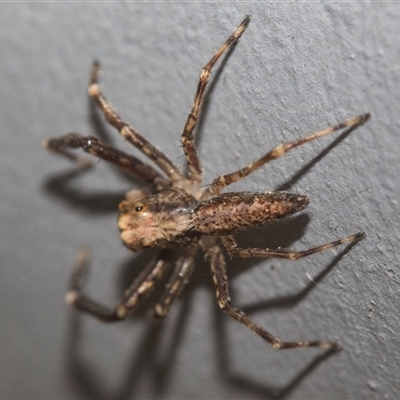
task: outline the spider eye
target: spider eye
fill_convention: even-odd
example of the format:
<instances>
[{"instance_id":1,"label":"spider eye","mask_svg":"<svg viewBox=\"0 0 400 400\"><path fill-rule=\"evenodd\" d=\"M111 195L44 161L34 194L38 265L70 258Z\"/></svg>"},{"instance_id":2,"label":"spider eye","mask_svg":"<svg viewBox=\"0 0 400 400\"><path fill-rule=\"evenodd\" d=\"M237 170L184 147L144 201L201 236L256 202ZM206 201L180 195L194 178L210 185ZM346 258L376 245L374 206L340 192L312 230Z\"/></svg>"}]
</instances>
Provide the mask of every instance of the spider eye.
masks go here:
<instances>
[{"instance_id":1,"label":"spider eye","mask_svg":"<svg viewBox=\"0 0 400 400\"><path fill-rule=\"evenodd\" d=\"M138 212L142 211L143 207L144 206L137 206L135 209L136 212Z\"/></svg>"}]
</instances>

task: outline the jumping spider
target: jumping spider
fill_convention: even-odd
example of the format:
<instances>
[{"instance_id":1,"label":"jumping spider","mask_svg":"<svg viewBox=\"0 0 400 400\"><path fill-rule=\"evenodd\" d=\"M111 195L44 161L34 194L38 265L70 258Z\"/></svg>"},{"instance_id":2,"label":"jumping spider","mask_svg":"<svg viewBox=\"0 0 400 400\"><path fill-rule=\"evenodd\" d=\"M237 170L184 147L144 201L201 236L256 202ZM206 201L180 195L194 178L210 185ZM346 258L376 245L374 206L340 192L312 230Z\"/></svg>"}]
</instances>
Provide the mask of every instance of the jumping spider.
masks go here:
<instances>
[{"instance_id":1,"label":"jumping spider","mask_svg":"<svg viewBox=\"0 0 400 400\"><path fill-rule=\"evenodd\" d=\"M135 157L111 146L95 137L86 137L73 133L45 141L45 147L84 165L88 162L67 151L67 148L80 148L88 153L117 165L143 181L152 185L153 191L133 190L126 194L126 198L119 206L118 226L123 243L133 251L154 247L161 249L158 257L143 271L126 291L122 300L114 309L107 308L82 294L82 288L88 256L86 249L81 252L74 267L66 298L67 303L102 320L111 322L125 319L133 313L140 301L152 291L156 283L166 272L175 260L175 267L163 295L155 307L155 316L164 317L187 283L193 271L197 253L202 250L210 264L219 306L231 317L244 324L274 347L278 349L301 347L319 347L337 350L340 346L336 343L324 341L307 341L283 342L259 326L242 311L232 306L229 294L225 258L223 246L230 256L280 258L294 260L347 243L355 243L366 237L363 232L303 251L273 250L262 248L239 248L232 235L238 232L262 225L269 221L287 217L305 208L309 201L308 196L281 192L233 192L221 194L225 187L240 180L270 161L282 156L293 148L347 127L352 130L366 122L371 117L368 113L353 118L321 131L288 143L280 144L257 160L234 172L219 176L207 187L202 187L202 167L194 144L193 135L212 69L227 49L238 41L249 23L251 17L247 15L237 29L218 50L202 70L191 110L186 122L181 139L188 167L188 175L183 174L166 155L140 135L132 126L121 118L104 97L98 83L98 79L101 73L99 64L95 62L90 76L89 93L108 121L123 137L157 165L159 171Z\"/></svg>"}]
</instances>

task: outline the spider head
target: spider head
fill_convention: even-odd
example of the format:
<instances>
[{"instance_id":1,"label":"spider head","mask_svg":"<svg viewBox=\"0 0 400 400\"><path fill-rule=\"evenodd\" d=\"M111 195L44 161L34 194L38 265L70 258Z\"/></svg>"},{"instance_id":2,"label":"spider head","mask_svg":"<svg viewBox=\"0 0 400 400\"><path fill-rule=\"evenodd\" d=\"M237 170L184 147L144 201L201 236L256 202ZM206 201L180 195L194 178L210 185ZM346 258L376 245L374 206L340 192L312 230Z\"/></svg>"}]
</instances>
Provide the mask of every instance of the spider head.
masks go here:
<instances>
[{"instance_id":1,"label":"spider head","mask_svg":"<svg viewBox=\"0 0 400 400\"><path fill-rule=\"evenodd\" d=\"M176 242L190 230L192 209L192 198L178 191L171 189L166 189L159 192L151 194L141 190L134 190L127 193L126 198L119 206L119 213L118 226L120 230L120 235L123 242L127 247L134 251L151 247L163 247Z\"/></svg>"},{"instance_id":2,"label":"spider head","mask_svg":"<svg viewBox=\"0 0 400 400\"><path fill-rule=\"evenodd\" d=\"M120 203L119 207L120 215L118 221L118 226L120 230L120 235L122 240L127 247L135 251L144 248L154 246L159 238L159 230L156 225L154 219L154 211L152 205L151 197L145 191L139 190L134 190L127 193L126 200Z\"/></svg>"}]
</instances>

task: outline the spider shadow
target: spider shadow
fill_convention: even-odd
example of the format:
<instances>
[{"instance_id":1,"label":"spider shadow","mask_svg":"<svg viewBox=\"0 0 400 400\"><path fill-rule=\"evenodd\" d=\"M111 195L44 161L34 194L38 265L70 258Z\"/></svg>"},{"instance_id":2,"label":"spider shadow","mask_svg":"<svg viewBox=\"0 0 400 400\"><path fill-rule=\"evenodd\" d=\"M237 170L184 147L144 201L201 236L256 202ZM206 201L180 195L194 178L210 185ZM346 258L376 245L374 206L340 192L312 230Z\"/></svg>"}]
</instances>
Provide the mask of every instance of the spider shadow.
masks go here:
<instances>
[{"instance_id":1,"label":"spider shadow","mask_svg":"<svg viewBox=\"0 0 400 400\"><path fill-rule=\"evenodd\" d=\"M75 311L71 317L70 330L66 353L68 373L72 384L78 388L84 398L105 400L110 399L122 400L136 397L139 388L143 380L150 377L153 394L160 397L166 392L173 369L170 364L173 363L174 355L184 334L181 323L186 320L190 307L189 302L185 302L180 312L173 335L174 338L168 346L165 357L160 361L157 355L162 350L160 344L164 332L163 321L149 320L146 328L132 349L132 355L118 388L113 390L106 386L102 377L95 371L95 367L83 359L80 344L83 335L82 316Z\"/></svg>"},{"instance_id":2,"label":"spider shadow","mask_svg":"<svg viewBox=\"0 0 400 400\"><path fill-rule=\"evenodd\" d=\"M143 380L150 378L155 396L162 396L167 389L173 369L173 359L185 332L185 322L190 312L191 304L190 295L178 305L180 309L172 330L171 339L168 344L160 342L165 333L165 321L161 319L148 319L147 326L140 338L136 341L129 361L118 388L114 390L110 389L96 371L96 367L85 361L82 355L81 343L84 336L82 319L86 317L71 309L71 321L66 350L68 375L71 382L81 393L85 398L96 399L125 399L134 397ZM126 261L124 267L129 264L132 270L132 260L139 273L154 256L154 252L150 251L151 255L142 252L138 257ZM150 298L139 307L132 319L142 319L147 317L146 311L151 303ZM154 298L160 293L160 288L156 289Z\"/></svg>"},{"instance_id":3,"label":"spider shadow","mask_svg":"<svg viewBox=\"0 0 400 400\"><path fill-rule=\"evenodd\" d=\"M149 324L137 342L132 350L132 357L122 378L122 383L118 384L118 388L114 390L104 383L104 378L96 370L95 366L84 360L80 343L84 335L83 331L82 316L74 311L71 319L69 339L66 352L68 372L72 385L78 389L83 398L104 400L109 399L125 399L135 397L135 393L139 386L141 381L149 370L156 370L156 365L155 356L159 348L159 340L162 335L162 328L161 324ZM154 379L154 386L160 384Z\"/></svg>"},{"instance_id":4,"label":"spider shadow","mask_svg":"<svg viewBox=\"0 0 400 400\"><path fill-rule=\"evenodd\" d=\"M93 168L85 169L79 167L60 173L54 174L45 180L42 186L42 188L46 194L61 200L63 202L72 208L83 211L88 214L98 215L100 214L115 213L119 204L125 196L125 192L115 193L111 193L107 190L88 193L84 193L79 189L72 187L74 186L69 183L79 178Z\"/></svg>"},{"instance_id":5,"label":"spider shadow","mask_svg":"<svg viewBox=\"0 0 400 400\"><path fill-rule=\"evenodd\" d=\"M320 354L315 357L300 371L288 381L288 383L280 387L275 385L270 385L264 384L243 376L233 371L234 362L229 359L229 350L225 344L229 342L227 330L218 310L215 313L215 325L217 333L218 368L221 378L232 384L239 389L251 392L264 398L283 399L288 397L305 378L323 362L336 353L334 350L325 350ZM302 301L311 291L337 264L356 244L350 244L329 263L312 281L296 294L258 303L248 307L242 307L243 311L248 314L254 313L255 311L280 308L292 308L298 303Z\"/></svg>"}]
</instances>

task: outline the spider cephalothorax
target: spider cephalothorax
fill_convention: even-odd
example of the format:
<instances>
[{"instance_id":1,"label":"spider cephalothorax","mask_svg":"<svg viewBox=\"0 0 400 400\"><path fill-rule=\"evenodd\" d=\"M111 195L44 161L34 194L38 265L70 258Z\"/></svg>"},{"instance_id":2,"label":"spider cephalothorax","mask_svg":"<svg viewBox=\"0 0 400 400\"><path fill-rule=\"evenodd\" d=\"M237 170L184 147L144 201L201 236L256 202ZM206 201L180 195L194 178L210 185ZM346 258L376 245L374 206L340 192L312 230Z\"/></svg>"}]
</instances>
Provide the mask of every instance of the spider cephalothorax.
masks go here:
<instances>
[{"instance_id":1,"label":"spider cephalothorax","mask_svg":"<svg viewBox=\"0 0 400 400\"><path fill-rule=\"evenodd\" d=\"M158 280L166 273L175 259L175 266L164 293L154 308L155 315L161 317L165 315L188 281L193 270L197 253L202 250L210 264L219 306L229 315L251 329L274 347L279 349L316 346L333 349L339 349L339 344L325 341L309 341L283 342L256 324L242 311L232 306L229 294L224 249L232 256L243 257L273 257L295 260L345 243L354 244L365 237L363 232L310 249L301 251L275 250L263 248L239 248L232 235L238 232L264 224L271 220L287 217L303 209L309 203L308 196L278 192L254 192L221 193L225 187L240 180L272 160L282 156L293 148L347 127L349 132L367 121L370 115L364 114L291 142L279 145L242 169L217 177L208 187L202 188L202 168L194 144L193 135L212 68L228 48L239 39L251 19L247 15L235 32L228 38L202 70L193 104L182 134L182 144L188 166L188 175L184 174L170 161L168 157L143 137L129 124L122 119L105 99L98 84L100 72L99 64L95 63L90 77L89 94L100 108L108 122L117 129L122 136L156 164L157 169L141 161L134 156L117 149L94 137L86 137L73 133L45 141L45 147L87 166L87 162L69 152L67 148L78 148L129 171L136 178L152 185L152 191L136 190L128 192L124 201L120 204L118 224L122 241L130 249L134 251L150 247L161 248L158 257L143 271L126 291L122 300L114 309L107 308L82 294L82 284L88 252L82 251L75 265L66 298L68 303L105 321L116 321L127 317L133 313L141 299L149 294ZM171 250L176 256L171 258Z\"/></svg>"},{"instance_id":2,"label":"spider cephalothorax","mask_svg":"<svg viewBox=\"0 0 400 400\"><path fill-rule=\"evenodd\" d=\"M194 226L192 217L194 208L196 204L195 198L181 190L172 188L168 188L155 193L146 195L141 191L136 191L134 198L131 191L128 196L119 206L120 215L118 221L118 225L121 232L121 238L125 245L132 250L137 250L148 247L158 247L162 248L179 245L184 245L188 246L197 242L200 235L193 230Z\"/></svg>"}]
</instances>

